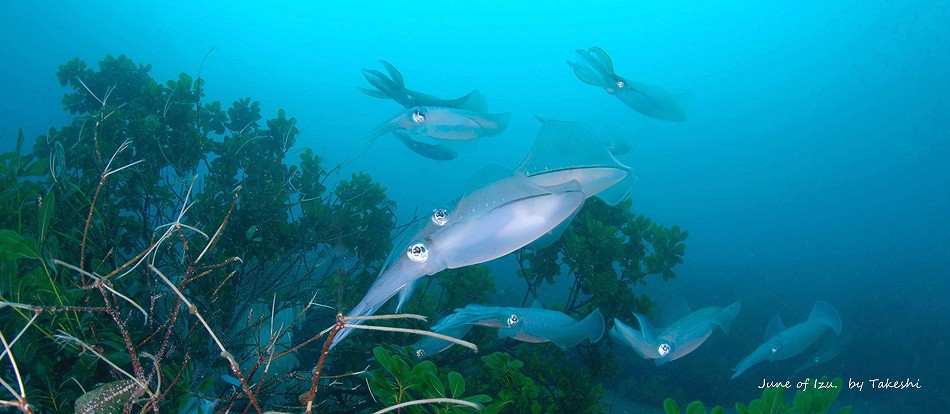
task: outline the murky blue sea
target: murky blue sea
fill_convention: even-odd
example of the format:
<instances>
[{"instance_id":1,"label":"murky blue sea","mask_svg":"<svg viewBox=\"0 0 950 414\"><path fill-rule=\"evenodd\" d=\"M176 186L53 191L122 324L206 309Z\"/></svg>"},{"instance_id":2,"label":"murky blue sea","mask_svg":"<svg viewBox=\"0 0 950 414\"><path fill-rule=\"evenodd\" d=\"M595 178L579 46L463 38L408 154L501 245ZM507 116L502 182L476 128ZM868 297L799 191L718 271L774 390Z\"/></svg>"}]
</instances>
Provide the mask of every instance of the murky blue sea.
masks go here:
<instances>
[{"instance_id":1,"label":"murky blue sea","mask_svg":"<svg viewBox=\"0 0 950 414\"><path fill-rule=\"evenodd\" d=\"M643 291L661 304L684 300L694 308L743 303L728 335L717 332L690 356L659 367L630 351L615 360L620 372L657 383L681 401L697 399L732 407L735 400L720 400L709 390L726 388L746 402L758 396L763 380L784 380L822 345L816 344L789 360L759 363L734 380L730 368L761 344L769 320L778 313L788 326L805 320L817 300L834 306L851 341L834 359L797 374L792 380L836 375L846 381L838 402L854 405L854 413L937 413L949 407L950 264L950 2L934 0L751 2L737 1L408 1L334 2L8 2L0 13L1 149L8 152L20 127L29 139L71 120L59 103L66 90L55 79L57 66L76 56L92 65L108 54L125 54L137 63L152 65L151 76L160 81L201 70L208 100L232 101L247 96L260 101L266 118L283 108L298 121L297 147L309 146L325 156L325 165L346 164L340 177L364 170L383 183L402 220L459 196L468 178L489 163L514 168L531 148L540 125L536 117L582 123L602 135L627 141L630 151L616 157L635 171L632 211L689 231L687 254L673 281L651 279ZM511 112L510 125L500 134L450 144L457 157L449 162L423 158L387 134L366 150L366 136L402 108L393 102L365 95L357 87L370 88L361 69L384 70L380 58L398 68L410 89L452 99L477 89L486 97L489 113ZM597 46L608 53L618 76L683 95L684 123L646 117L599 87L582 83L567 62L579 60L576 51ZM606 382L611 412L662 412L661 400L633 401ZM499 277L495 303L524 296L523 281ZM873 379L913 380L920 388L874 389ZM515 261L503 259L491 263L497 275L514 273ZM847 387L848 380L865 382L862 390Z\"/></svg>"}]
</instances>

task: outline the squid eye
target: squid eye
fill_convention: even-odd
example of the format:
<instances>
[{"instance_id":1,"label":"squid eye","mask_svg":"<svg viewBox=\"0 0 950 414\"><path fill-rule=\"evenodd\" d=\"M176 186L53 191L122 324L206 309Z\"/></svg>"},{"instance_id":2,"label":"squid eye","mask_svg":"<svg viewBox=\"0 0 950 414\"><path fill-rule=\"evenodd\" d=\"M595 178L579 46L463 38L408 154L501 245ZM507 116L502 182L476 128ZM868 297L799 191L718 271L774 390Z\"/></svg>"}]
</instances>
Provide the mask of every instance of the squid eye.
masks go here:
<instances>
[{"instance_id":1,"label":"squid eye","mask_svg":"<svg viewBox=\"0 0 950 414\"><path fill-rule=\"evenodd\" d=\"M418 242L409 246L407 250L407 255L410 260L421 263L427 261L429 254L429 252L426 246L422 242Z\"/></svg>"},{"instance_id":2,"label":"squid eye","mask_svg":"<svg viewBox=\"0 0 950 414\"><path fill-rule=\"evenodd\" d=\"M420 349L416 351L416 356L419 358L424 358L426 353L425 352L423 349Z\"/></svg>"},{"instance_id":3,"label":"squid eye","mask_svg":"<svg viewBox=\"0 0 950 414\"><path fill-rule=\"evenodd\" d=\"M618 78L616 81L616 84L618 88L622 88L625 86L625 82L622 78Z\"/></svg>"},{"instance_id":4,"label":"squid eye","mask_svg":"<svg viewBox=\"0 0 950 414\"><path fill-rule=\"evenodd\" d=\"M510 327L514 325L519 323L520 319L516 314L512 314L507 318L506 322L508 327Z\"/></svg>"},{"instance_id":5,"label":"squid eye","mask_svg":"<svg viewBox=\"0 0 950 414\"><path fill-rule=\"evenodd\" d=\"M660 345L659 345L657 349L658 354L662 357L666 356L669 352L670 352L671 348L669 344L664 343Z\"/></svg>"},{"instance_id":6,"label":"squid eye","mask_svg":"<svg viewBox=\"0 0 950 414\"><path fill-rule=\"evenodd\" d=\"M439 226L443 226L447 223L448 219L448 211L445 209L435 209L432 214L431 218L432 222Z\"/></svg>"},{"instance_id":7,"label":"squid eye","mask_svg":"<svg viewBox=\"0 0 950 414\"><path fill-rule=\"evenodd\" d=\"M417 123L420 123L426 120L426 114L419 109L415 109L412 114L411 116L413 121Z\"/></svg>"},{"instance_id":8,"label":"squid eye","mask_svg":"<svg viewBox=\"0 0 950 414\"><path fill-rule=\"evenodd\" d=\"M777 353L780 349L779 345L776 344L771 346L770 352L774 354L775 353Z\"/></svg>"}]
</instances>

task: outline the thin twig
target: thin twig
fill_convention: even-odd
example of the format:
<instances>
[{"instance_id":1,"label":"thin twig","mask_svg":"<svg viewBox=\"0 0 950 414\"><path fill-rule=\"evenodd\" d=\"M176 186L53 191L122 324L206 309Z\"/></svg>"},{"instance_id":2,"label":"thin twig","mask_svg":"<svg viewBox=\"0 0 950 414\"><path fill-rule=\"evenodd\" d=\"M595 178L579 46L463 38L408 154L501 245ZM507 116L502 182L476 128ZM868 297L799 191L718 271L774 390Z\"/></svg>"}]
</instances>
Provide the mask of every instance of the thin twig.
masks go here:
<instances>
[{"instance_id":1,"label":"thin twig","mask_svg":"<svg viewBox=\"0 0 950 414\"><path fill-rule=\"evenodd\" d=\"M15 396L22 406L28 407L24 385L20 372L12 351L10 348L11 344L8 343L1 330L0 332L0 339L4 347L4 351L9 359L18 383L19 393L17 393L4 381L2 381L3 386L12 394Z\"/></svg>"},{"instance_id":2,"label":"thin twig","mask_svg":"<svg viewBox=\"0 0 950 414\"><path fill-rule=\"evenodd\" d=\"M140 160L126 165L115 170L111 170L111 165L117 155L129 147L131 140L126 140L117 148L112 157L107 164L101 175L95 194L90 205L84 229L80 252L80 264L79 268L84 268L85 250L88 233L91 223L92 217L98 197L109 175L120 171L144 161Z\"/></svg>"},{"instance_id":3,"label":"thin twig","mask_svg":"<svg viewBox=\"0 0 950 414\"><path fill-rule=\"evenodd\" d=\"M372 414L380 414L399 409L409 406L425 404L444 403L451 403L466 406L478 410L482 410L484 407L479 404L463 400L448 398L433 398L431 399L415 400L402 403L391 406L375 412Z\"/></svg>"},{"instance_id":4,"label":"thin twig","mask_svg":"<svg viewBox=\"0 0 950 414\"><path fill-rule=\"evenodd\" d=\"M443 340L467 347L476 352L478 351L477 345L473 343L439 333L429 331L404 328L367 325L362 325L344 324L343 328L361 329L382 331L408 333L428 336Z\"/></svg>"},{"instance_id":5,"label":"thin twig","mask_svg":"<svg viewBox=\"0 0 950 414\"><path fill-rule=\"evenodd\" d=\"M108 290L112 293L127 301L128 302L142 313L147 323L148 319L148 313L132 299L120 293L113 288L99 276L87 271L81 269L75 266L57 259L51 260L56 264L61 265L78 272L95 280L93 286L100 286Z\"/></svg>"},{"instance_id":6,"label":"thin twig","mask_svg":"<svg viewBox=\"0 0 950 414\"><path fill-rule=\"evenodd\" d=\"M240 185L235 190L231 205L227 214L219 227L213 235L205 247L194 262L195 265L197 265L203 257L206 252L213 246L214 246L219 236L225 227L235 206L238 196L242 188Z\"/></svg>"},{"instance_id":7,"label":"thin twig","mask_svg":"<svg viewBox=\"0 0 950 414\"><path fill-rule=\"evenodd\" d=\"M412 319L419 320L424 322L428 320L426 316L415 314L387 314L385 315L377 315L355 316L347 316L343 318L347 321L366 320L377 320L400 319Z\"/></svg>"},{"instance_id":8,"label":"thin twig","mask_svg":"<svg viewBox=\"0 0 950 414\"><path fill-rule=\"evenodd\" d=\"M28 322L13 339L4 349L3 353L0 353L0 358L2 358L10 351L9 348L13 347L13 346L38 317L40 312L34 310L34 315ZM2 307L2 304L0 304L0 307Z\"/></svg>"}]
</instances>

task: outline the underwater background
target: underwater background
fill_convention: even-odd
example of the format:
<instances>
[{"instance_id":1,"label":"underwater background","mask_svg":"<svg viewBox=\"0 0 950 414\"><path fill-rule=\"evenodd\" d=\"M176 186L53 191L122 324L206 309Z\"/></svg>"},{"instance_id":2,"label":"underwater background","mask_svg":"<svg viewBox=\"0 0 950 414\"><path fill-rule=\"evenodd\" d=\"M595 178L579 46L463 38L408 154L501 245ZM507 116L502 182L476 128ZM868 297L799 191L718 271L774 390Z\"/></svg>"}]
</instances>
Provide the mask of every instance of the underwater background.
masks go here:
<instances>
[{"instance_id":1,"label":"underwater background","mask_svg":"<svg viewBox=\"0 0 950 414\"><path fill-rule=\"evenodd\" d=\"M942 412L948 405L950 252L950 4L942 1L843 1L783 2L705 1L535 1L249 2L27 2L6 4L0 18L0 77L4 84L0 106L0 152L10 152L20 128L29 141L72 120L60 103L68 90L56 81L56 68L77 56L92 67L107 55L125 55L138 64L151 64L150 75L161 83L184 72L204 79L205 101L229 102L249 96L260 101L261 113L270 118L280 107L296 118L295 160L302 147L312 147L326 169L340 164L339 178L363 170L385 188L399 223L459 196L468 178L489 163L514 168L530 150L542 118L583 123L602 135L624 139L632 149L617 158L635 171L631 210L665 226L677 226L689 232L686 253L672 281L652 276L640 290L658 304L686 301L694 308L743 303L728 335L715 331L706 344L684 359L659 367L617 347L614 376L603 400L615 412L661 412L662 399L632 398L628 389L653 387L652 394L727 406L759 397L763 378L784 380L810 351L795 359L757 366L733 381L731 367L760 344L769 318L778 313L789 326L805 319L816 300L834 305L853 340L840 356L801 375L869 381L874 378L919 381L919 389L843 389L837 399L860 413ZM422 158L387 135L366 148L366 136L399 109L394 103L363 95L363 68L378 68L381 58L399 68L410 88L444 97L458 97L476 89L488 98L490 112L512 112L511 124L501 134L453 144L458 158L446 162ZM594 45L609 52L618 75L688 95L687 121L674 123L647 118L595 87L580 82L565 62ZM513 258L492 261L496 290L489 300L498 305L512 298L520 305L525 289ZM562 300L566 286L545 287L551 302ZM627 391L610 386L625 381Z\"/></svg>"}]
</instances>

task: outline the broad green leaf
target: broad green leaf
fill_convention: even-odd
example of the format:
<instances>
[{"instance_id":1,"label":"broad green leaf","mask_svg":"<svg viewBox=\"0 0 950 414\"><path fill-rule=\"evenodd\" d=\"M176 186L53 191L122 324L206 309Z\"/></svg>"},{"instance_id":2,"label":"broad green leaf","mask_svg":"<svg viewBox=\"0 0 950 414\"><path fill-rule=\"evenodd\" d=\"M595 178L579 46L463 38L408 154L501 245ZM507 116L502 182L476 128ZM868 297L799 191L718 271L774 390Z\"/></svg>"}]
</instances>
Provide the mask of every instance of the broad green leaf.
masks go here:
<instances>
[{"instance_id":1,"label":"broad green leaf","mask_svg":"<svg viewBox=\"0 0 950 414\"><path fill-rule=\"evenodd\" d=\"M672 398L667 398L663 403L664 411L665 409L666 414L679 414L680 412L678 405Z\"/></svg>"},{"instance_id":2,"label":"broad green leaf","mask_svg":"<svg viewBox=\"0 0 950 414\"><path fill-rule=\"evenodd\" d=\"M478 394L478 395L467 397L461 399L463 400L476 403L481 404L489 402L493 400L493 398L485 394Z\"/></svg>"},{"instance_id":3,"label":"broad green leaf","mask_svg":"<svg viewBox=\"0 0 950 414\"><path fill-rule=\"evenodd\" d=\"M686 410L686 414L706 414L705 407L702 402L697 400L692 402L687 406Z\"/></svg>"},{"instance_id":4,"label":"broad green leaf","mask_svg":"<svg viewBox=\"0 0 950 414\"><path fill-rule=\"evenodd\" d=\"M411 372L409 367L405 360L397 355L392 357L390 361L391 366L392 370L392 374L396 380L404 384L407 384L411 382Z\"/></svg>"},{"instance_id":5,"label":"broad green leaf","mask_svg":"<svg viewBox=\"0 0 950 414\"><path fill-rule=\"evenodd\" d=\"M380 347L375 347L373 351L376 360L382 367L385 370L390 374L393 374L393 372L389 354L384 348Z\"/></svg>"},{"instance_id":6,"label":"broad green leaf","mask_svg":"<svg viewBox=\"0 0 950 414\"><path fill-rule=\"evenodd\" d=\"M796 410L800 413L804 413L811 412L810 408L813 402L813 398L812 395L806 392L797 392L793 400L793 404Z\"/></svg>"},{"instance_id":7,"label":"broad green leaf","mask_svg":"<svg viewBox=\"0 0 950 414\"><path fill-rule=\"evenodd\" d=\"M3 229L0 232L0 245L8 245L12 246L17 244L23 239L21 235L15 231L11 230Z\"/></svg>"},{"instance_id":8,"label":"broad green leaf","mask_svg":"<svg viewBox=\"0 0 950 414\"><path fill-rule=\"evenodd\" d=\"M433 373L429 371L425 371L423 374L423 380L428 392L430 398L444 398L446 395L444 386L440 379Z\"/></svg>"},{"instance_id":9,"label":"broad green leaf","mask_svg":"<svg viewBox=\"0 0 950 414\"><path fill-rule=\"evenodd\" d=\"M32 238L23 238L15 245L10 250L11 253L22 258L37 259L41 259L40 253L36 243L36 240Z\"/></svg>"},{"instance_id":10,"label":"broad green leaf","mask_svg":"<svg viewBox=\"0 0 950 414\"><path fill-rule=\"evenodd\" d=\"M28 176L38 177L46 175L50 170L50 161L48 157L42 157L44 158L39 158L34 161L25 168L23 175Z\"/></svg>"},{"instance_id":11,"label":"broad green leaf","mask_svg":"<svg viewBox=\"0 0 950 414\"><path fill-rule=\"evenodd\" d=\"M438 368L430 361L423 361L412 368L411 373L405 386L409 388L424 389L429 380L426 375L427 374L436 375Z\"/></svg>"},{"instance_id":12,"label":"broad green leaf","mask_svg":"<svg viewBox=\"0 0 950 414\"><path fill-rule=\"evenodd\" d=\"M450 396L453 398L460 398L464 392L465 388L465 383L464 379L461 374L454 371L448 373L448 377L449 387L451 392Z\"/></svg>"}]
</instances>

